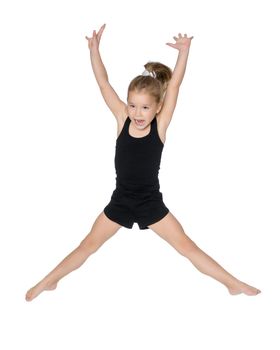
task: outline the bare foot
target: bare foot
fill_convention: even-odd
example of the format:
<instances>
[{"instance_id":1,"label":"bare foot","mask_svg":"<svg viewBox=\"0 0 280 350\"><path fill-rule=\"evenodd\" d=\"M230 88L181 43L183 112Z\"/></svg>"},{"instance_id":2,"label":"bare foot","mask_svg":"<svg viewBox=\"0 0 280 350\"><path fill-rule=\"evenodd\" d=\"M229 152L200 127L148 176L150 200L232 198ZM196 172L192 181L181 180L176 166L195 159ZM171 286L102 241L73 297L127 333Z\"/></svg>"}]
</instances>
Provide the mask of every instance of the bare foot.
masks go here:
<instances>
[{"instance_id":1,"label":"bare foot","mask_svg":"<svg viewBox=\"0 0 280 350\"><path fill-rule=\"evenodd\" d=\"M239 280L235 287L227 287L230 294L235 295L243 293L250 296L254 296L262 292L260 290L245 283L240 281Z\"/></svg>"},{"instance_id":2,"label":"bare foot","mask_svg":"<svg viewBox=\"0 0 280 350\"><path fill-rule=\"evenodd\" d=\"M26 301L30 301L32 300L45 290L52 290L56 289L57 285L58 282L53 283L51 284L43 280L30 289L28 291L26 294L26 298L25 296Z\"/></svg>"}]
</instances>

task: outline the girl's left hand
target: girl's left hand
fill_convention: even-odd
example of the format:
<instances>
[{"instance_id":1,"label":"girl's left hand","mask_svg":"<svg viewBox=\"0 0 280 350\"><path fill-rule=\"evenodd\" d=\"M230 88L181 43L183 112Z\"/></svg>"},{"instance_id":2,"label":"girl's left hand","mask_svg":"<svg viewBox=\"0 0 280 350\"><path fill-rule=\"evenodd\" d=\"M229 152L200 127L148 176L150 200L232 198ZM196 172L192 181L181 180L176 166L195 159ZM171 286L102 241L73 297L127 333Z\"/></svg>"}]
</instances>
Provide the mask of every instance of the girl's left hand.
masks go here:
<instances>
[{"instance_id":1,"label":"girl's left hand","mask_svg":"<svg viewBox=\"0 0 280 350\"><path fill-rule=\"evenodd\" d=\"M176 49L180 50L184 50L189 49L191 42L191 41L193 38L193 36L192 36L188 38L186 33L183 37L180 32L178 35L178 39L176 36L173 37L176 42L175 44L170 43L166 43L166 45L168 45Z\"/></svg>"}]
</instances>

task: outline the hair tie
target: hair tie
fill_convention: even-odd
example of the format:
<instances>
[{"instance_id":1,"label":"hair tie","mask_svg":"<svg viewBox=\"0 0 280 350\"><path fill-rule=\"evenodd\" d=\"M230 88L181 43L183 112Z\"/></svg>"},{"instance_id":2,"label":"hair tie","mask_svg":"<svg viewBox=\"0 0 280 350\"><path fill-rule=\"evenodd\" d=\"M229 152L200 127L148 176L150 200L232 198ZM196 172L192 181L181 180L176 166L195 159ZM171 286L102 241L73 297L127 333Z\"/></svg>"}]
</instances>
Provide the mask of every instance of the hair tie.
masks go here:
<instances>
[{"instance_id":1,"label":"hair tie","mask_svg":"<svg viewBox=\"0 0 280 350\"><path fill-rule=\"evenodd\" d=\"M145 69L143 73L141 74L144 76L153 76L151 77L156 78L156 75L154 71L151 72Z\"/></svg>"}]
</instances>

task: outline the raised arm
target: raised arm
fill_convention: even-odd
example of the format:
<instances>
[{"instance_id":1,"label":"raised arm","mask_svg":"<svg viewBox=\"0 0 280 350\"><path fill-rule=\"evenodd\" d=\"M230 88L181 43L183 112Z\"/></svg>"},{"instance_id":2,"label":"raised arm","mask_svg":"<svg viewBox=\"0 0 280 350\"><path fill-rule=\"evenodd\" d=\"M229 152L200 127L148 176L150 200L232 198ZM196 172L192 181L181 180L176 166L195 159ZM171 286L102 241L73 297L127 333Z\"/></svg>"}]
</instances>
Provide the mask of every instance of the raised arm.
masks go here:
<instances>
[{"instance_id":1,"label":"raised arm","mask_svg":"<svg viewBox=\"0 0 280 350\"><path fill-rule=\"evenodd\" d=\"M119 97L109 82L108 75L105 67L102 61L99 49L99 45L102 34L105 28L105 24L103 24L97 34L94 29L92 38L85 37L88 41L88 46L90 50L90 56L92 68L98 85L100 89L102 95L107 105L118 121L125 115L126 108L126 104L122 101L121 101Z\"/></svg>"},{"instance_id":2,"label":"raised arm","mask_svg":"<svg viewBox=\"0 0 280 350\"><path fill-rule=\"evenodd\" d=\"M178 50L178 55L177 60L172 76L171 80L169 81L163 105L158 115L161 123L167 128L172 118L176 105L179 92L179 88L182 82L185 73L189 52L191 41L193 37L188 38L186 33L183 37L179 32L178 38L174 36L176 43L165 43L168 45Z\"/></svg>"}]
</instances>

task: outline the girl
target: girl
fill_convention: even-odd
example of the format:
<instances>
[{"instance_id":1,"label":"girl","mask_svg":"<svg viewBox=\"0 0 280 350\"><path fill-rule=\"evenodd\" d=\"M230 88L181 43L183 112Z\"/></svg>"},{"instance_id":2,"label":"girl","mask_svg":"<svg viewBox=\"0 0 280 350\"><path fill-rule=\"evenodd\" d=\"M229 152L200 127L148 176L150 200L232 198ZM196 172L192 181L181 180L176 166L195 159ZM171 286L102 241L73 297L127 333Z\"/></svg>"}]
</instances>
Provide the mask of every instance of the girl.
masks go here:
<instances>
[{"instance_id":1,"label":"girl","mask_svg":"<svg viewBox=\"0 0 280 350\"><path fill-rule=\"evenodd\" d=\"M121 227L132 228L134 221L138 224L140 229L151 229L191 262L199 271L215 279L224 285L231 295L243 293L247 295L258 295L259 290L239 280L229 273L195 244L186 234L180 223L164 204L159 184L158 176L162 151L165 143L166 131L170 123L175 108L180 86L184 76L192 37L179 33L177 37L173 36L175 43L166 43L171 47L178 50L178 57L173 73L169 67L157 62L149 62L145 64L145 72L133 79L128 87L127 104L121 101L109 82L107 73L100 56L99 47L102 34L105 28L105 23L98 32L94 30L91 39L86 36L90 53L92 68L103 98L117 121L117 132L115 162L116 172L116 188L113 192L110 201L96 219L90 231L77 248L73 251L56 267L37 284L26 293L26 300L30 301L44 291L55 289L59 280L82 265L90 255L98 250L104 242L114 235Z\"/></svg>"}]
</instances>

